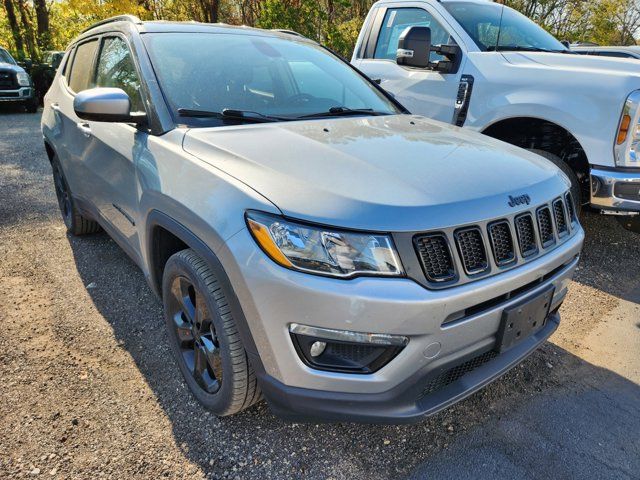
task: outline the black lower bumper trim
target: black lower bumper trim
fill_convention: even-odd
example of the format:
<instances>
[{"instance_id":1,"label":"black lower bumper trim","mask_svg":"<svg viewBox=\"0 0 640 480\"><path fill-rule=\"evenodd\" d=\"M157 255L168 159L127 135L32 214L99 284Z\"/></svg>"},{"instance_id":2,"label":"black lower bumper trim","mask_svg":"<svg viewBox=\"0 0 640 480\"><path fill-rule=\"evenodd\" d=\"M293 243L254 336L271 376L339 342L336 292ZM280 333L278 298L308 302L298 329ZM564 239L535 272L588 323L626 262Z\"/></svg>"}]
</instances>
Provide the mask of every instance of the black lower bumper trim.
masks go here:
<instances>
[{"instance_id":1,"label":"black lower bumper trim","mask_svg":"<svg viewBox=\"0 0 640 480\"><path fill-rule=\"evenodd\" d=\"M474 352L451 363L451 367L470 361L479 356L483 356L484 361L453 381L425 395L425 390L433 376L429 364L400 385L388 391L374 394L346 393L307 389L287 386L263 372L259 372L260 383L264 396L274 413L285 419L298 422L350 422L399 424L417 422L465 398L500 377L536 350L558 327L560 318L556 312L549 316L544 328L504 353L498 354L488 354L487 350Z\"/></svg>"}]
</instances>

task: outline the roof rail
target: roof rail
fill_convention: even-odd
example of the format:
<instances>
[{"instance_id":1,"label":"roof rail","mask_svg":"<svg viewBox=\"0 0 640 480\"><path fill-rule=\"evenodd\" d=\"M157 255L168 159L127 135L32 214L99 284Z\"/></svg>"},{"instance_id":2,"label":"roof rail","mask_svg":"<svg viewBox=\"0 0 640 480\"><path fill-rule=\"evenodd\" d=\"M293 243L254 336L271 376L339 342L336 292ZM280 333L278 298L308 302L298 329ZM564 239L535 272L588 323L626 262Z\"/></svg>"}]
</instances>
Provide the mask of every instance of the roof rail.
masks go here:
<instances>
[{"instance_id":1,"label":"roof rail","mask_svg":"<svg viewBox=\"0 0 640 480\"><path fill-rule=\"evenodd\" d=\"M105 19L93 24L82 31L81 33L84 33L90 30L99 26L114 22L123 21L130 22L136 24L142 24L142 22L137 16L131 15L119 15Z\"/></svg>"},{"instance_id":2,"label":"roof rail","mask_svg":"<svg viewBox=\"0 0 640 480\"><path fill-rule=\"evenodd\" d=\"M300 37L303 38L308 38L303 35L295 31L286 29L271 29L271 31L287 34Z\"/></svg>"}]
</instances>

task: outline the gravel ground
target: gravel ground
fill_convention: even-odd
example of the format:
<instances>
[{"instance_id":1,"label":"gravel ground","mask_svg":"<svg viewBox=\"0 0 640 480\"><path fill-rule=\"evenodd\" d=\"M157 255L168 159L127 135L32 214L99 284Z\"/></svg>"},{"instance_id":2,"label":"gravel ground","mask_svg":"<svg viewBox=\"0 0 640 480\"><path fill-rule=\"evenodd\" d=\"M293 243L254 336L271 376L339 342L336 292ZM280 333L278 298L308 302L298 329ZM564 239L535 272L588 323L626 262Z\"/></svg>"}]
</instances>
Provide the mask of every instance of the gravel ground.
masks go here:
<instances>
[{"instance_id":1,"label":"gravel ground","mask_svg":"<svg viewBox=\"0 0 640 480\"><path fill-rule=\"evenodd\" d=\"M217 419L199 407L190 395L169 355L160 304L146 285L141 272L104 233L79 239L67 236L56 205L49 169L39 131L39 115L0 112L0 414L0 478L44 477L49 478L300 478L323 479L453 478L640 478L640 307L640 236L627 232L611 219L587 213L583 220L588 237L581 265L562 311L561 329L539 351L503 378L463 402L417 425L401 426L287 424L272 415L264 402L235 417Z\"/></svg>"}]
</instances>

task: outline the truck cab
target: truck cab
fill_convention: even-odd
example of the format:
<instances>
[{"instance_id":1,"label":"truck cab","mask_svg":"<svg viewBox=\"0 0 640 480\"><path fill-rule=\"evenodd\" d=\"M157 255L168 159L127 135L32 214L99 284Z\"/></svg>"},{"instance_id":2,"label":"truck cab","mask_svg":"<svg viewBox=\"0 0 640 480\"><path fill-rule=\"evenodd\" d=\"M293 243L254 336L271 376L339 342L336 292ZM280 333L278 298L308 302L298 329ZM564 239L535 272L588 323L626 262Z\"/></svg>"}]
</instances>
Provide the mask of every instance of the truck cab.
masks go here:
<instances>
[{"instance_id":1,"label":"truck cab","mask_svg":"<svg viewBox=\"0 0 640 480\"><path fill-rule=\"evenodd\" d=\"M571 180L577 205L589 204L602 212L630 217L640 214L640 156L635 152L640 146L640 134L637 127L640 116L640 74L635 63L623 59L578 55L525 16L506 6L486 0L383 0L373 5L361 30L352 58L352 63L394 96L411 111L440 121L475 130L500 140L538 153L559 166Z\"/></svg>"}]
</instances>

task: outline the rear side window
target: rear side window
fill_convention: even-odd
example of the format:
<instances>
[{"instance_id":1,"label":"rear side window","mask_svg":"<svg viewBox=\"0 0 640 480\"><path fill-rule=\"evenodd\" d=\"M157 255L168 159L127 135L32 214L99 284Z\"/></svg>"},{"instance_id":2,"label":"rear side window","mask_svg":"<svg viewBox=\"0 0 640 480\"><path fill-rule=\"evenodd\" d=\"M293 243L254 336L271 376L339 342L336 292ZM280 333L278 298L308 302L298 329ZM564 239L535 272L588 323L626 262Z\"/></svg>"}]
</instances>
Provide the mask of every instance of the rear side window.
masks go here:
<instances>
[{"instance_id":1,"label":"rear side window","mask_svg":"<svg viewBox=\"0 0 640 480\"><path fill-rule=\"evenodd\" d=\"M92 87L92 81L94 60L98 44L98 39L81 44L77 47L70 74L69 85L74 92L78 93Z\"/></svg>"},{"instance_id":2,"label":"rear side window","mask_svg":"<svg viewBox=\"0 0 640 480\"><path fill-rule=\"evenodd\" d=\"M62 73L63 76L68 80L70 75L71 67L75 50L71 50L68 55L65 61L64 69Z\"/></svg>"},{"instance_id":3,"label":"rear side window","mask_svg":"<svg viewBox=\"0 0 640 480\"><path fill-rule=\"evenodd\" d=\"M135 112L144 111L140 89L140 81L128 46L124 40L118 37L112 37L104 39L97 66L96 83L96 87L104 87L119 88L125 91L128 95L131 101L131 110Z\"/></svg>"},{"instance_id":4,"label":"rear side window","mask_svg":"<svg viewBox=\"0 0 640 480\"><path fill-rule=\"evenodd\" d=\"M374 54L374 58L395 60L398 46L398 41L400 36L405 29L412 26L422 26L431 28L431 41L433 45L447 44L450 40L450 35L439 22L434 19L432 15L423 9L419 8L400 8L396 9L388 9L385 15L378 38ZM437 61L443 59L443 57L432 52L430 58L431 61Z\"/></svg>"}]
</instances>

